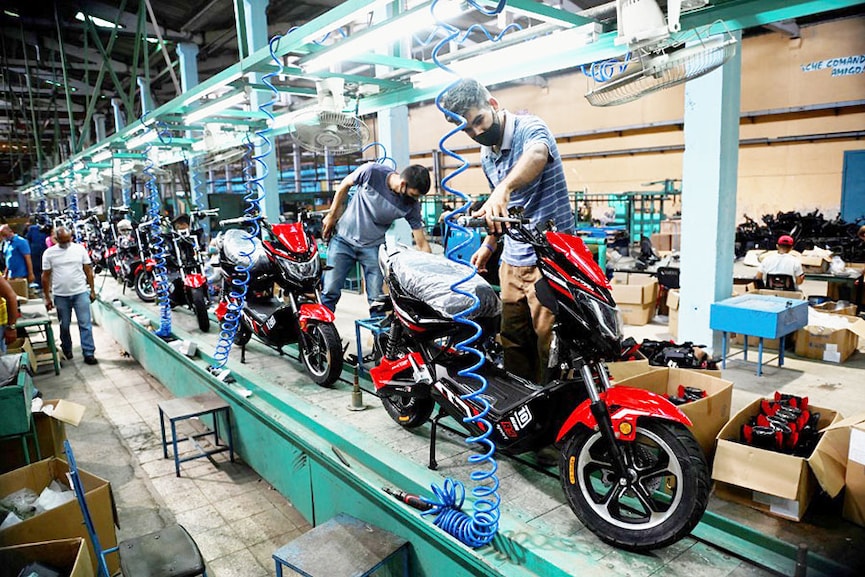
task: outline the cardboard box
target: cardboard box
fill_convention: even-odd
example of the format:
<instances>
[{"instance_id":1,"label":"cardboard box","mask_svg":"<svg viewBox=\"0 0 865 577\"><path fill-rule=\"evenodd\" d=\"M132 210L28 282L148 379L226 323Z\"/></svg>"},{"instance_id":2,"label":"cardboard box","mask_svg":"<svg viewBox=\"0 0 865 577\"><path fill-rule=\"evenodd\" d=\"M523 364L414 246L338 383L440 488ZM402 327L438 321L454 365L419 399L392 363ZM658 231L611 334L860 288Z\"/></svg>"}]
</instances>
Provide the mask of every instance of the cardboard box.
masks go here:
<instances>
[{"instance_id":1,"label":"cardboard box","mask_svg":"<svg viewBox=\"0 0 865 577\"><path fill-rule=\"evenodd\" d=\"M797 331L796 338L795 354L802 357L820 360L824 360L824 356L827 352L831 353L838 352L837 362L844 362L858 348L858 336L850 330L810 325Z\"/></svg>"},{"instance_id":2,"label":"cardboard box","mask_svg":"<svg viewBox=\"0 0 865 577\"><path fill-rule=\"evenodd\" d=\"M659 251L673 251L673 233L655 233L651 235L650 240L654 248Z\"/></svg>"},{"instance_id":3,"label":"cardboard box","mask_svg":"<svg viewBox=\"0 0 865 577\"><path fill-rule=\"evenodd\" d=\"M700 388L706 391L707 397L678 407L694 423L689 428L705 453L709 458L714 450L717 435L728 421L731 413L733 383L699 371L671 368L657 368L657 369L620 381L615 385L644 389L663 396L676 395L680 385Z\"/></svg>"},{"instance_id":4,"label":"cardboard box","mask_svg":"<svg viewBox=\"0 0 865 577\"><path fill-rule=\"evenodd\" d=\"M780 339L764 339L763 344L765 350L771 350L775 351L779 350L780 343ZM735 333L731 333L732 344L733 344L743 348L745 340L744 335ZM759 345L759 338L754 336L749 336L748 339L749 352L753 350L756 352ZM795 342L796 334L795 332L785 336L785 348L788 348L787 342Z\"/></svg>"},{"instance_id":5,"label":"cardboard box","mask_svg":"<svg viewBox=\"0 0 865 577\"><path fill-rule=\"evenodd\" d=\"M861 526L865 526L865 422L861 422L850 428L849 446L845 471L845 483L846 487L842 515L846 519Z\"/></svg>"},{"instance_id":6,"label":"cardboard box","mask_svg":"<svg viewBox=\"0 0 865 577\"><path fill-rule=\"evenodd\" d=\"M819 305L812 305L811 308L823 313L844 315L845 316L857 316L856 310L857 308L855 304L850 304L843 306L839 306L839 303L834 301L828 301L830 302L825 302Z\"/></svg>"},{"instance_id":7,"label":"cardboard box","mask_svg":"<svg viewBox=\"0 0 865 577\"><path fill-rule=\"evenodd\" d=\"M636 274L617 274L613 276L612 295L622 314L624 324L640 326L649 323L654 316L658 295L658 284L656 279L648 275Z\"/></svg>"},{"instance_id":8,"label":"cardboard box","mask_svg":"<svg viewBox=\"0 0 865 577\"><path fill-rule=\"evenodd\" d=\"M610 377L615 383L623 380L655 370L663 369L660 367L651 367L645 359L631 361L615 362L605 363Z\"/></svg>"},{"instance_id":9,"label":"cardboard box","mask_svg":"<svg viewBox=\"0 0 865 577\"><path fill-rule=\"evenodd\" d=\"M95 572L84 540L80 538L67 539L41 542L0 548L0 577L17 577L22 569L34 562L40 562L60 571L68 577L95 577Z\"/></svg>"},{"instance_id":10,"label":"cardboard box","mask_svg":"<svg viewBox=\"0 0 865 577\"><path fill-rule=\"evenodd\" d=\"M16 295L25 299L29 298L29 284L27 278L16 278L14 279L8 279L9 284L11 285Z\"/></svg>"},{"instance_id":11,"label":"cardboard box","mask_svg":"<svg viewBox=\"0 0 865 577\"><path fill-rule=\"evenodd\" d=\"M0 544L13 545L79 537L87 540L91 563L94 567L98 565L77 500L73 500L53 509L34 516L17 524L0 531ZM87 503L102 547L107 549L117 545L115 528L116 512L109 482L79 468L80 475ZM24 488L40 493L54 480L69 488L67 474L69 470L66 462L56 458L49 458L0 476L0 498ZM119 570L119 562L116 555L110 555L107 560L109 569L113 573Z\"/></svg>"},{"instance_id":12,"label":"cardboard box","mask_svg":"<svg viewBox=\"0 0 865 577\"><path fill-rule=\"evenodd\" d=\"M41 410L33 413L36 430L39 453L31 436L26 438L31 461L37 460L37 453L43 459L54 456L64 458L63 443L66 438L65 424L69 424L75 426L79 425L85 410L83 405L64 400L43 400L43 406ZM0 473L5 473L27 465L20 439L8 439L0 442Z\"/></svg>"},{"instance_id":13,"label":"cardboard box","mask_svg":"<svg viewBox=\"0 0 865 577\"><path fill-rule=\"evenodd\" d=\"M678 338L679 305L680 294L679 289L672 289L668 291L666 302L668 309L668 330L674 339Z\"/></svg>"},{"instance_id":14,"label":"cardboard box","mask_svg":"<svg viewBox=\"0 0 865 577\"><path fill-rule=\"evenodd\" d=\"M825 452L829 443L825 434L821 438L814 452L808 459L749 446L739 442L741 428L751 417L758 414L761 399L756 399L731 418L718 434L712 473L712 478L717 481L715 489L716 495L789 520L800 521L804 515L818 485L832 497L838 496L844 484L843 475L837 468L825 466ZM818 425L821 430L840 420L840 415L834 410L813 406L809 410L820 413L821 417Z\"/></svg>"},{"instance_id":15,"label":"cardboard box","mask_svg":"<svg viewBox=\"0 0 865 577\"><path fill-rule=\"evenodd\" d=\"M809 251L804 251L800 259L804 273L816 273L818 274L828 272L830 261L822 256L805 254Z\"/></svg>"}]
</instances>

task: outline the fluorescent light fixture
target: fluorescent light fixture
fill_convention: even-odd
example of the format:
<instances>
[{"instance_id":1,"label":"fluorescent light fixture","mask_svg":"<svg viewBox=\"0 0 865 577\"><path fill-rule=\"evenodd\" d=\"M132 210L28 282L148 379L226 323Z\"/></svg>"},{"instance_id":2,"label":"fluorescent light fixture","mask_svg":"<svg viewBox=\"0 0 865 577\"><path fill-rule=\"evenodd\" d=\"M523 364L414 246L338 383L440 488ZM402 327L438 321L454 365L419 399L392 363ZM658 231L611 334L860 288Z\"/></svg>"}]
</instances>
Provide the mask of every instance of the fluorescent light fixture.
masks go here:
<instances>
[{"instance_id":1,"label":"fluorescent light fixture","mask_svg":"<svg viewBox=\"0 0 865 577\"><path fill-rule=\"evenodd\" d=\"M104 19L90 15L86 15L80 11L75 14L75 19L83 22L89 19L91 23L98 27L110 29L121 29L125 27L119 24L115 25L114 23Z\"/></svg>"},{"instance_id":2,"label":"fluorescent light fixture","mask_svg":"<svg viewBox=\"0 0 865 577\"><path fill-rule=\"evenodd\" d=\"M97 163L101 163L106 161L112 158L112 151L107 148L102 150L95 154L92 158L92 162Z\"/></svg>"},{"instance_id":3,"label":"fluorescent light fixture","mask_svg":"<svg viewBox=\"0 0 865 577\"><path fill-rule=\"evenodd\" d=\"M11 10L7 9L3 11L5 15L6 15L13 18L20 18L20 14Z\"/></svg>"},{"instance_id":4,"label":"fluorescent light fixture","mask_svg":"<svg viewBox=\"0 0 865 577\"><path fill-rule=\"evenodd\" d=\"M587 24L582 26L553 32L524 42L513 44L497 50L491 44L490 49L475 56L454 61L446 64L457 76L443 69L438 68L414 75L411 79L413 85L417 90L443 85L454 81L456 77L475 78L481 82L489 82L502 81L498 78L503 69L518 71L521 67L541 61L549 54L575 49L594 42L597 38L597 24Z\"/></svg>"},{"instance_id":5,"label":"fluorescent light fixture","mask_svg":"<svg viewBox=\"0 0 865 577\"><path fill-rule=\"evenodd\" d=\"M385 22L355 33L327 48L313 54L300 62L304 72L309 73L324 69L343 61L350 61L352 57L374 51L425 29L437 26L436 20L429 11L429 6L425 4L392 17ZM451 1L437 6L435 13L437 18L443 20L462 13L461 2Z\"/></svg>"},{"instance_id":6,"label":"fluorescent light fixture","mask_svg":"<svg viewBox=\"0 0 865 577\"><path fill-rule=\"evenodd\" d=\"M246 94L243 90L230 96L214 99L208 102L203 103L199 107L185 116L184 121L188 124L193 124L210 116L216 115L220 112L237 105L244 103L246 99Z\"/></svg>"},{"instance_id":7,"label":"fluorescent light fixture","mask_svg":"<svg viewBox=\"0 0 865 577\"><path fill-rule=\"evenodd\" d=\"M125 142L127 150L135 149L150 143L158 138L158 131L155 129L147 129L142 133L129 139Z\"/></svg>"}]
</instances>

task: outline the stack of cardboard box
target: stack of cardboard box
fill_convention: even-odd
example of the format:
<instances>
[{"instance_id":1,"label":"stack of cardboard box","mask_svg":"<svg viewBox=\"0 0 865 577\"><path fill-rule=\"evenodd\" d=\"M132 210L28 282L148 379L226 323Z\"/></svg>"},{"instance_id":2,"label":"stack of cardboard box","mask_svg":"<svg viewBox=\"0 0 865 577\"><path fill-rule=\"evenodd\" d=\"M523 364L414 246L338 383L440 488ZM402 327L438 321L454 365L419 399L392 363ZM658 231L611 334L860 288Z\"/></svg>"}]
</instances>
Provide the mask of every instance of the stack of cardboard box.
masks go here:
<instances>
[{"instance_id":1,"label":"stack of cardboard box","mask_svg":"<svg viewBox=\"0 0 865 577\"><path fill-rule=\"evenodd\" d=\"M615 273L612 282L612 295L622 314L624 323L628 325L642 326L649 323L655 315L659 287L656 279L646 274L628 273Z\"/></svg>"}]
</instances>

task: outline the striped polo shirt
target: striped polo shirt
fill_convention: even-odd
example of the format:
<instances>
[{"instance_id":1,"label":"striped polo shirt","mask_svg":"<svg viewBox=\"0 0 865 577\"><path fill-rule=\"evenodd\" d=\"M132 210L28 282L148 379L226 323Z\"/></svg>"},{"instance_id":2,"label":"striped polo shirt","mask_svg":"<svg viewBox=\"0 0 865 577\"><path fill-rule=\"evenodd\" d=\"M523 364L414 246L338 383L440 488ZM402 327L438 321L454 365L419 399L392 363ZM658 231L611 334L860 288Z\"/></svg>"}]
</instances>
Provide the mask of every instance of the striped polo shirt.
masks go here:
<instances>
[{"instance_id":1,"label":"striped polo shirt","mask_svg":"<svg viewBox=\"0 0 865 577\"><path fill-rule=\"evenodd\" d=\"M503 140L500 152L496 154L491 147L482 147L481 164L492 190L503 180L522 156L524 151L532 145L539 142L547 146L549 153L548 161L540 177L528 185L512 192L508 207L523 206L525 216L534 225L543 225L552 219L560 232L574 232L574 219L571 207L562 163L555 139L545 122L536 116L528 115L516 115L506 112ZM502 259L512 266L533 266L536 262L536 256L531 246L506 236Z\"/></svg>"}]
</instances>

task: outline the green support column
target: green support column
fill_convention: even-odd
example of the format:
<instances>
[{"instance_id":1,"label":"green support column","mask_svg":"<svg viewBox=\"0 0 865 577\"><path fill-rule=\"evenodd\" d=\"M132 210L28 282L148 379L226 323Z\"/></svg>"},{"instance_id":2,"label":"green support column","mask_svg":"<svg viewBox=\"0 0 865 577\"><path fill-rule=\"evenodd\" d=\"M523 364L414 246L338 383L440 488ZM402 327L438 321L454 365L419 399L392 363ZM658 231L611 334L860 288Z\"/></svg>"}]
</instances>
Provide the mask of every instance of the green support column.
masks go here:
<instances>
[{"instance_id":1,"label":"green support column","mask_svg":"<svg viewBox=\"0 0 865 577\"><path fill-rule=\"evenodd\" d=\"M236 4L242 3L245 21L243 26L250 49L254 52L268 45L269 39L267 28L266 10L269 0L236 0ZM261 203L263 215L272 222L277 222L280 214L280 208L278 188L278 171L274 143L272 153L263 158L264 166L259 162L255 162L256 176L264 178L263 183L265 195ZM250 91L250 110L255 111L259 110L259 106L268 102L273 98L272 92L268 90L263 91L254 90ZM263 75L258 73L252 73L249 80L255 84L260 84ZM255 150L255 156L263 154L267 148L256 143Z\"/></svg>"},{"instance_id":2,"label":"green support column","mask_svg":"<svg viewBox=\"0 0 865 577\"><path fill-rule=\"evenodd\" d=\"M197 56L200 48L194 43L178 43L176 50L179 62L181 90L185 94L199 84L199 78L197 66ZM188 197L190 206L197 206L203 209L209 208L208 196L205 189L206 179L200 167L200 159L190 159L188 163L189 186ZM209 219L204 219L200 223L205 231L206 236L210 236L210 224ZM186 138L193 138L192 131L186 131ZM195 185L200 182L199 187ZM195 202L199 196L200 200Z\"/></svg>"},{"instance_id":3,"label":"green support column","mask_svg":"<svg viewBox=\"0 0 865 577\"><path fill-rule=\"evenodd\" d=\"M740 43L736 55L721 68L686 84L684 104L684 127L685 149L683 160L681 283L679 340L704 343L714 351L721 351L721 333L713 333L709 327L710 304L731 297L734 254L735 222L738 164L741 68ZM741 34L737 32L737 39L741 41Z\"/></svg>"}]
</instances>

